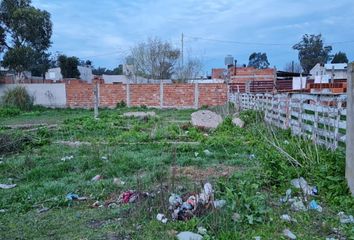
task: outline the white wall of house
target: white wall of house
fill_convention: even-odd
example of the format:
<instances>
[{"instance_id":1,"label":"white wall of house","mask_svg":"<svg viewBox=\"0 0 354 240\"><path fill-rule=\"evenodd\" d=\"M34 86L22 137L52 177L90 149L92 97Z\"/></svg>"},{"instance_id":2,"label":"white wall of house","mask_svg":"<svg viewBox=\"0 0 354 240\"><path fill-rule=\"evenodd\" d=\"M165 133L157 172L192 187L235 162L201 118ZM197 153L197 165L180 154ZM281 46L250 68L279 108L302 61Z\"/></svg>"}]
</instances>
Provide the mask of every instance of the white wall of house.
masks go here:
<instances>
[{"instance_id":1,"label":"white wall of house","mask_svg":"<svg viewBox=\"0 0 354 240\"><path fill-rule=\"evenodd\" d=\"M30 95L34 97L34 104L43 106L47 107L51 107L60 108L66 107L66 93L65 84L0 84L0 97L3 96L6 90L13 88L17 86L24 86L27 90Z\"/></svg>"},{"instance_id":2,"label":"white wall of house","mask_svg":"<svg viewBox=\"0 0 354 240\"><path fill-rule=\"evenodd\" d=\"M310 71L311 76L312 74L312 79L331 79L332 75L332 70L334 74L334 80L339 79L347 79L347 64L326 64L323 66L321 66L318 62ZM334 68L334 70L331 69ZM326 82L326 80L323 81Z\"/></svg>"},{"instance_id":3,"label":"white wall of house","mask_svg":"<svg viewBox=\"0 0 354 240\"><path fill-rule=\"evenodd\" d=\"M80 79L81 79L89 83L92 83L93 78L92 69L89 67L78 66L78 69L80 73ZM45 75L46 80L47 79L56 81L64 79L61 73L61 70L58 66L57 68L53 68L49 69Z\"/></svg>"}]
</instances>

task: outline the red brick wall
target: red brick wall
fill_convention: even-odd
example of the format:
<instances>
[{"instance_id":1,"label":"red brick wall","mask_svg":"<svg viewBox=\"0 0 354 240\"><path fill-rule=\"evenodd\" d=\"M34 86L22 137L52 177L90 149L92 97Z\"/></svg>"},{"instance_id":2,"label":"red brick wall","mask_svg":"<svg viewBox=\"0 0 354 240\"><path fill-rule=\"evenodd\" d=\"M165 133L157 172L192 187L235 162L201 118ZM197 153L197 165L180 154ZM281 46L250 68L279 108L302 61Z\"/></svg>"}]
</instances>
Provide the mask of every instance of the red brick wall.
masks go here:
<instances>
[{"instance_id":1,"label":"red brick wall","mask_svg":"<svg viewBox=\"0 0 354 240\"><path fill-rule=\"evenodd\" d=\"M122 101L126 102L126 85L120 84L100 84L99 87L99 99L100 107L107 107L111 108L115 107L118 103Z\"/></svg>"},{"instance_id":2,"label":"red brick wall","mask_svg":"<svg viewBox=\"0 0 354 240\"><path fill-rule=\"evenodd\" d=\"M164 107L193 107L194 105L194 99L195 85L193 84L164 84L164 88L163 101Z\"/></svg>"},{"instance_id":3,"label":"red brick wall","mask_svg":"<svg viewBox=\"0 0 354 240\"><path fill-rule=\"evenodd\" d=\"M153 107L159 107L160 105L160 85L158 84L131 84L130 87L130 102L131 106L141 106L143 105Z\"/></svg>"},{"instance_id":4,"label":"red brick wall","mask_svg":"<svg viewBox=\"0 0 354 240\"><path fill-rule=\"evenodd\" d=\"M227 98L228 94L227 93L228 89L226 84L200 84L198 85L199 89L199 107L204 106L202 105L215 106L223 105L227 102Z\"/></svg>"},{"instance_id":5,"label":"red brick wall","mask_svg":"<svg viewBox=\"0 0 354 240\"><path fill-rule=\"evenodd\" d=\"M163 107L170 108L190 108L194 107L195 101L195 84L163 84ZM93 108L94 98L93 89L95 85L82 82L78 80L71 80L66 83L66 88L67 106L71 108ZM144 105L150 107L160 107L160 84L130 84L130 106L140 106ZM213 106L222 105L227 102L227 84L198 84L199 92L199 107L204 105ZM123 101L127 103L127 84L99 84L99 97L100 107L107 107L111 108L115 107L117 103Z\"/></svg>"},{"instance_id":6,"label":"red brick wall","mask_svg":"<svg viewBox=\"0 0 354 240\"><path fill-rule=\"evenodd\" d=\"M78 80L72 80L66 84L66 94L67 106L71 108L93 108L94 104L93 103L94 99L93 92L93 84L83 83Z\"/></svg>"}]
</instances>

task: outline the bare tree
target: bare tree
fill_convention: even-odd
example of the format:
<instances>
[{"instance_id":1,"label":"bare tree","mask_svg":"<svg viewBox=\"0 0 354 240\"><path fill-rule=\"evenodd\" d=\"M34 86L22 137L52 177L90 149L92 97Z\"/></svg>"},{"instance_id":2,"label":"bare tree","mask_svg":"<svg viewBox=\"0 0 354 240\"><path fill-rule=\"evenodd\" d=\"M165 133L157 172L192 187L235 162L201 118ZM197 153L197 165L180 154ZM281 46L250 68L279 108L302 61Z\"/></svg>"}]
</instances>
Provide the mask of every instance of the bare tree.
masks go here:
<instances>
[{"instance_id":1,"label":"bare tree","mask_svg":"<svg viewBox=\"0 0 354 240\"><path fill-rule=\"evenodd\" d=\"M285 65L284 70L284 71L289 72L299 73L303 72L303 70L300 64L301 63L295 62L289 62Z\"/></svg>"},{"instance_id":2,"label":"bare tree","mask_svg":"<svg viewBox=\"0 0 354 240\"><path fill-rule=\"evenodd\" d=\"M177 67L175 73L174 77L177 81L181 82L185 82L188 80L190 80L195 79L201 75L203 66L201 61L199 59L195 58L193 59L189 59L185 65Z\"/></svg>"},{"instance_id":3,"label":"bare tree","mask_svg":"<svg viewBox=\"0 0 354 240\"><path fill-rule=\"evenodd\" d=\"M174 67L180 55L179 49L174 48L170 43L164 42L157 38L152 39L148 39L148 41L140 43L131 49L131 55L134 60L134 64L135 74L148 78L153 79L170 79L174 71Z\"/></svg>"}]
</instances>

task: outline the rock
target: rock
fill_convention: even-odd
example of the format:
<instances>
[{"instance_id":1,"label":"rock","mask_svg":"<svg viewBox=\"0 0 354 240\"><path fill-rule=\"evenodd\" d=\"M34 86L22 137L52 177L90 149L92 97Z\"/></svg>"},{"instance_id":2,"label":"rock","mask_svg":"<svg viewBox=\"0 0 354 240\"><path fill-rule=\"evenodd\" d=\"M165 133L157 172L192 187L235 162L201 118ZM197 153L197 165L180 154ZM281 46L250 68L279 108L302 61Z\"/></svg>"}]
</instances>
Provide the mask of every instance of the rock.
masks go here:
<instances>
[{"instance_id":1,"label":"rock","mask_svg":"<svg viewBox=\"0 0 354 240\"><path fill-rule=\"evenodd\" d=\"M154 112L127 112L122 115L125 117L134 117L139 118L154 117L156 116L156 113Z\"/></svg>"},{"instance_id":2,"label":"rock","mask_svg":"<svg viewBox=\"0 0 354 240\"><path fill-rule=\"evenodd\" d=\"M223 120L221 116L211 111L207 110L202 110L192 113L191 118L191 122L193 126L208 129L214 129L218 127L222 122Z\"/></svg>"},{"instance_id":3,"label":"rock","mask_svg":"<svg viewBox=\"0 0 354 240\"><path fill-rule=\"evenodd\" d=\"M245 124L244 121L237 117L234 117L232 120L233 125L237 126L241 128L243 128Z\"/></svg>"},{"instance_id":4,"label":"rock","mask_svg":"<svg viewBox=\"0 0 354 240\"><path fill-rule=\"evenodd\" d=\"M194 232L190 232L186 231L188 232L181 232L177 235L177 239L180 240L201 240L204 238L201 235L193 233Z\"/></svg>"}]
</instances>

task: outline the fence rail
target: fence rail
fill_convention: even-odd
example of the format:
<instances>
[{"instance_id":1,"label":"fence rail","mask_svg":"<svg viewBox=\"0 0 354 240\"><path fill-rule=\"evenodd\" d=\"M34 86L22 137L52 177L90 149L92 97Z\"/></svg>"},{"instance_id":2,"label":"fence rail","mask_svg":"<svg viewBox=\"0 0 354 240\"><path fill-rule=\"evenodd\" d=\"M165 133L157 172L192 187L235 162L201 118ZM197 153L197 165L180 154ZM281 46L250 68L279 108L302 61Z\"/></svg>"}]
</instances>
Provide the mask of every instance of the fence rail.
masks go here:
<instances>
[{"instance_id":1,"label":"fence rail","mask_svg":"<svg viewBox=\"0 0 354 240\"><path fill-rule=\"evenodd\" d=\"M307 136L312 139L315 143L320 144L332 149L335 149L341 146L345 146L346 136L346 116L347 112L346 107L347 95L334 95L312 94L291 93L271 94L229 93L230 101L236 104L239 109L251 109L265 112L265 121L277 127L284 129L290 129L294 135L300 135Z\"/></svg>"}]
</instances>

